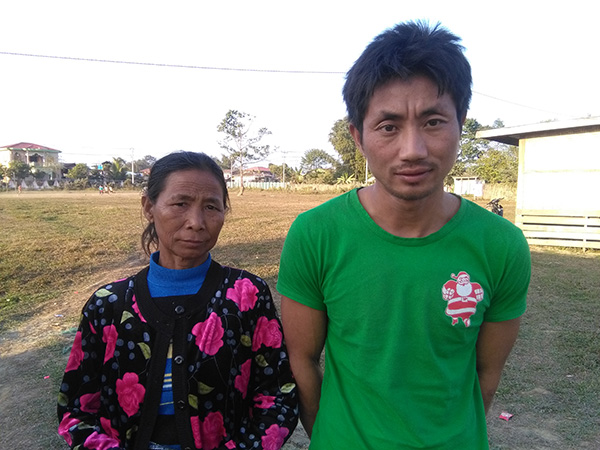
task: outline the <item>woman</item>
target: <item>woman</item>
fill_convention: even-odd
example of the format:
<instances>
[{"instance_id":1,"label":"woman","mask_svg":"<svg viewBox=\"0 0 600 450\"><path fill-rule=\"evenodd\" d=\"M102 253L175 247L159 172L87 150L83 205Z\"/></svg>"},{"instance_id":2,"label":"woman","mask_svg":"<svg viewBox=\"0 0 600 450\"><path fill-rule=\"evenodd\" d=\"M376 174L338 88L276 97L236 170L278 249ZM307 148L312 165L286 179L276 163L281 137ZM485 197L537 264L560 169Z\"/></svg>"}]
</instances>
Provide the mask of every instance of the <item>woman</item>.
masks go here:
<instances>
[{"instance_id":1,"label":"woman","mask_svg":"<svg viewBox=\"0 0 600 450\"><path fill-rule=\"evenodd\" d=\"M200 153L177 152L158 160L153 167L142 201L143 214L149 223L142 235L143 248L150 257L150 265L137 274L107 285L95 292L85 306L60 390L58 405L59 433L73 449L217 449L254 448L279 449L291 434L297 423L297 397L277 313L268 287L263 280L248 272L220 265L211 259L210 251L216 243L228 208L228 194L222 171L210 157Z\"/></svg>"}]
</instances>

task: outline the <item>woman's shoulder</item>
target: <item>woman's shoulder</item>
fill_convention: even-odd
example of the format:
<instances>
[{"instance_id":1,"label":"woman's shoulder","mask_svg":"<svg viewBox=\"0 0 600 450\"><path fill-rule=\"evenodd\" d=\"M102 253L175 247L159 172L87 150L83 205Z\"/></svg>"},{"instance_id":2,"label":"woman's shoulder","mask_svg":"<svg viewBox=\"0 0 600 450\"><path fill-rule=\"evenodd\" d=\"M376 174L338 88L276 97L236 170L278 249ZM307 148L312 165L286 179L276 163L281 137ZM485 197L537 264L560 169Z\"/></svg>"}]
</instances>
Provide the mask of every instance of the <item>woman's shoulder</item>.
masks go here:
<instances>
[{"instance_id":1,"label":"woman's shoulder","mask_svg":"<svg viewBox=\"0 0 600 450\"><path fill-rule=\"evenodd\" d=\"M247 270L229 266L224 265L220 265L223 271L223 280L225 285L235 286L237 282L237 284L250 282L258 287L268 287L267 282L261 277Z\"/></svg>"},{"instance_id":2,"label":"woman's shoulder","mask_svg":"<svg viewBox=\"0 0 600 450\"><path fill-rule=\"evenodd\" d=\"M94 310L108 304L114 304L118 301L122 301L132 295L135 281L135 275L129 275L98 287L92 294L83 309Z\"/></svg>"}]
</instances>

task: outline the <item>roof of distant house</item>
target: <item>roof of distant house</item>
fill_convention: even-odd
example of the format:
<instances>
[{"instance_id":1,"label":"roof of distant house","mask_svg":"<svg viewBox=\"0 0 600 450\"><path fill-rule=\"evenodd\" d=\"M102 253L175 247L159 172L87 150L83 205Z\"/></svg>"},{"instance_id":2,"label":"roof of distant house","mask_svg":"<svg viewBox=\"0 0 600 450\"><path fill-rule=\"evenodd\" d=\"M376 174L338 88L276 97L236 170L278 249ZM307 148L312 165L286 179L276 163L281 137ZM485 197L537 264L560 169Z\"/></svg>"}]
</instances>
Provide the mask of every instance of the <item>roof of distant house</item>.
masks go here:
<instances>
[{"instance_id":1,"label":"roof of distant house","mask_svg":"<svg viewBox=\"0 0 600 450\"><path fill-rule=\"evenodd\" d=\"M59 153L62 151L31 143L23 142L19 143L0 147L0 151L3 150L18 150L41 151L53 153Z\"/></svg>"},{"instance_id":2,"label":"roof of distant house","mask_svg":"<svg viewBox=\"0 0 600 450\"><path fill-rule=\"evenodd\" d=\"M520 139L562 135L600 131L600 117L593 117L595 118L578 119L566 121L546 122L528 125L478 131L476 137L495 141L511 145L518 146Z\"/></svg>"}]
</instances>

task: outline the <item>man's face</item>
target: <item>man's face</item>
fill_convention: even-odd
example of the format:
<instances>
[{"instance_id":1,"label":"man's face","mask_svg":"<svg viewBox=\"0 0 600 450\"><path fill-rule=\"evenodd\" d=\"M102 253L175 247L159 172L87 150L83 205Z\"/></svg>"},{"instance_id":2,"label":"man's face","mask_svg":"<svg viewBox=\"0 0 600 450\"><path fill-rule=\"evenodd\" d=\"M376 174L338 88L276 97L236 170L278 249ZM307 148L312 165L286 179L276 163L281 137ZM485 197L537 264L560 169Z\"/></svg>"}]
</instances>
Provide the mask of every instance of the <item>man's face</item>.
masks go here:
<instances>
[{"instance_id":1,"label":"man's face","mask_svg":"<svg viewBox=\"0 0 600 450\"><path fill-rule=\"evenodd\" d=\"M350 126L351 134L368 161L370 170L377 181L387 193L401 200L410 201L421 200L442 192L444 179L451 169L456 159L460 137L460 126L454 102L448 93L438 96L438 86L428 78L423 76L416 76L406 81L397 79L389 81L375 90L364 118L362 135L355 126Z\"/></svg>"}]
</instances>

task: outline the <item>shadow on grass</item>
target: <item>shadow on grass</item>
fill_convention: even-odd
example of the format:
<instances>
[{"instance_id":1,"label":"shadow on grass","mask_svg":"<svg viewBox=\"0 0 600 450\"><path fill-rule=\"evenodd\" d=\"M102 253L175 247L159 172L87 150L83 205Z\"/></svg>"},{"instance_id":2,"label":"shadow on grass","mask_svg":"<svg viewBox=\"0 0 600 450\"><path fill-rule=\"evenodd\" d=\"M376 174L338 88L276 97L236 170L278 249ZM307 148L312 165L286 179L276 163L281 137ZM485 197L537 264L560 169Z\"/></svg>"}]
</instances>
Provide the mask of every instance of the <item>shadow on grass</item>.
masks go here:
<instances>
[{"instance_id":1,"label":"shadow on grass","mask_svg":"<svg viewBox=\"0 0 600 450\"><path fill-rule=\"evenodd\" d=\"M64 440L57 435L58 422L56 412L56 403L59 387L68 356L63 350L67 341L71 341L72 337L67 338L56 336L47 345L29 349L21 353L0 356L0 403L2 407L0 418L0 448L17 450L36 449L50 450L67 448Z\"/></svg>"},{"instance_id":2,"label":"shadow on grass","mask_svg":"<svg viewBox=\"0 0 600 450\"><path fill-rule=\"evenodd\" d=\"M523 317L519 338L507 363L494 405L488 416L488 425L492 449L596 449L600 448L600 367L600 259L597 254L577 254L552 250L532 249L532 278L528 298L528 309ZM497 418L503 410L515 415L509 422Z\"/></svg>"}]
</instances>

